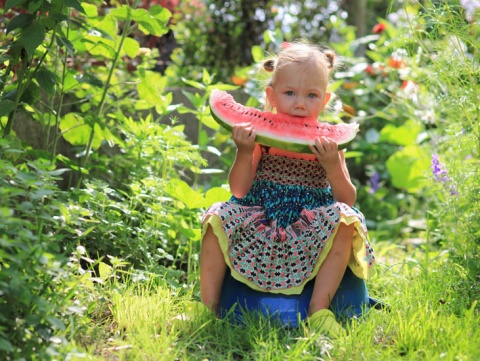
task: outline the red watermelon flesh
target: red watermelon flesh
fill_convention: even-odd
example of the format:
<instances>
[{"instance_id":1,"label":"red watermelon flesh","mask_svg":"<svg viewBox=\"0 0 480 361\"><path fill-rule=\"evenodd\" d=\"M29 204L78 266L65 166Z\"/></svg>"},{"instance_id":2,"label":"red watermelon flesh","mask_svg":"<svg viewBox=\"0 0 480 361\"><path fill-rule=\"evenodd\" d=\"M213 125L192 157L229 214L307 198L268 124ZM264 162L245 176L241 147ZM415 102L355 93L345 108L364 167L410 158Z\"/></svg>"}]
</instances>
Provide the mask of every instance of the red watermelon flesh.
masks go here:
<instances>
[{"instance_id":1,"label":"red watermelon flesh","mask_svg":"<svg viewBox=\"0 0 480 361\"><path fill-rule=\"evenodd\" d=\"M348 124L346 123L332 124L325 122L320 122L316 119L312 118L297 117L281 114L275 114L268 112L261 111L255 108L245 106L236 102L232 96L225 91L213 90L210 96L210 109L213 117L219 124L228 130L232 129L233 125L241 123L250 122L256 130L256 142L264 145L301 153L311 153L309 146L315 142L315 138L324 136L332 139L336 141L340 149L345 148L355 137L359 127L357 123Z\"/></svg>"}]
</instances>

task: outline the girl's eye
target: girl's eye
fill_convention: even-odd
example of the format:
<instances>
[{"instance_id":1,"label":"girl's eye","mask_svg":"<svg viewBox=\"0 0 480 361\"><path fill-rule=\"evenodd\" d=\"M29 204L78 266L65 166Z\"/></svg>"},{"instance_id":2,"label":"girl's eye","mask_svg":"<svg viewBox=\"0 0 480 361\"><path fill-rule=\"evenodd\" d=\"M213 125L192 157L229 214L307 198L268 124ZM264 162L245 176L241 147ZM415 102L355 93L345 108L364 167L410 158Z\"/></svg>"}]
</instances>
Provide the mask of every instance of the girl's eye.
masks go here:
<instances>
[{"instance_id":1,"label":"girl's eye","mask_svg":"<svg viewBox=\"0 0 480 361\"><path fill-rule=\"evenodd\" d=\"M292 91L285 91L285 95L289 96L293 96L294 94L294 92Z\"/></svg>"},{"instance_id":2,"label":"girl's eye","mask_svg":"<svg viewBox=\"0 0 480 361\"><path fill-rule=\"evenodd\" d=\"M308 99L309 98L313 99L317 97L317 95L313 93L309 93L308 95Z\"/></svg>"}]
</instances>

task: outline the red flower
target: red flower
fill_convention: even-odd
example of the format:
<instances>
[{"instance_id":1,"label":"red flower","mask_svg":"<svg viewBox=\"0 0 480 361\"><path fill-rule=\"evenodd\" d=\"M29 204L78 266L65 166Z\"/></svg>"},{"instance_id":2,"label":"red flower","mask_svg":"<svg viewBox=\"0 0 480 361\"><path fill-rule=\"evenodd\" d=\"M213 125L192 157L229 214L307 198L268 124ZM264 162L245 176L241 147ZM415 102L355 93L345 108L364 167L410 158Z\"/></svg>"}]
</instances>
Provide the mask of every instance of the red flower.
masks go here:
<instances>
[{"instance_id":1,"label":"red flower","mask_svg":"<svg viewBox=\"0 0 480 361\"><path fill-rule=\"evenodd\" d=\"M376 75L376 73L372 65L368 65L365 70L366 73L373 76L374 75Z\"/></svg>"},{"instance_id":2,"label":"red flower","mask_svg":"<svg viewBox=\"0 0 480 361\"><path fill-rule=\"evenodd\" d=\"M386 30L386 25L383 23L378 23L373 27L372 32L375 34L379 34Z\"/></svg>"}]
</instances>

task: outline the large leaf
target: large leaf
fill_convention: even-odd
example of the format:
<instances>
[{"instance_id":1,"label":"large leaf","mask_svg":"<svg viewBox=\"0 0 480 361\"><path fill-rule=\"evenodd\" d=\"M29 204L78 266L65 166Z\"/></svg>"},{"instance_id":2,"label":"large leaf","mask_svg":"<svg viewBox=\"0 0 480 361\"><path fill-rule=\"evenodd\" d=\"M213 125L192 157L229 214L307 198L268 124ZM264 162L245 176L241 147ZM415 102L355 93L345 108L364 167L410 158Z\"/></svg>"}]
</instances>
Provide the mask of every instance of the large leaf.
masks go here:
<instances>
[{"instance_id":1,"label":"large leaf","mask_svg":"<svg viewBox=\"0 0 480 361\"><path fill-rule=\"evenodd\" d=\"M92 74L89 73L86 73L82 74L74 75L73 78L79 83L87 83L87 84L101 88L104 86L103 82L98 78Z\"/></svg>"},{"instance_id":2,"label":"large leaf","mask_svg":"<svg viewBox=\"0 0 480 361\"><path fill-rule=\"evenodd\" d=\"M81 3L83 4L81 4L87 17L94 18L98 16L98 7L92 4L88 4L84 2Z\"/></svg>"},{"instance_id":3,"label":"large leaf","mask_svg":"<svg viewBox=\"0 0 480 361\"><path fill-rule=\"evenodd\" d=\"M8 115L15 107L15 102L11 100L5 99L1 100L0 101L0 117Z\"/></svg>"},{"instance_id":4,"label":"large leaf","mask_svg":"<svg viewBox=\"0 0 480 361\"><path fill-rule=\"evenodd\" d=\"M41 68L36 74L36 79L38 82L41 88L47 92L48 94L53 95L55 92L55 86L57 83L56 75L51 71L45 68Z\"/></svg>"},{"instance_id":5,"label":"large leaf","mask_svg":"<svg viewBox=\"0 0 480 361\"><path fill-rule=\"evenodd\" d=\"M225 189L221 187L213 187L207 191L205 195L206 203L208 204L212 204L218 202L223 202L229 200L231 196L231 193Z\"/></svg>"},{"instance_id":6,"label":"large leaf","mask_svg":"<svg viewBox=\"0 0 480 361\"><path fill-rule=\"evenodd\" d=\"M18 40L19 44L23 45L29 55L33 55L37 47L42 44L45 38L45 29L43 25L39 22L34 20L30 25L24 27Z\"/></svg>"},{"instance_id":7,"label":"large leaf","mask_svg":"<svg viewBox=\"0 0 480 361\"><path fill-rule=\"evenodd\" d=\"M144 34L149 35L161 36L168 32L167 21L171 14L166 10L168 12L161 11L156 9L153 15L144 9L133 9L128 6L124 5L122 7L111 10L110 14L116 18L122 21L129 19L136 22L139 26L139 28ZM168 16L167 20L164 19Z\"/></svg>"},{"instance_id":8,"label":"large leaf","mask_svg":"<svg viewBox=\"0 0 480 361\"><path fill-rule=\"evenodd\" d=\"M12 31L18 28L23 28L29 25L33 22L34 18L32 14L23 13L11 19L6 28L6 30L7 34Z\"/></svg>"},{"instance_id":9,"label":"large leaf","mask_svg":"<svg viewBox=\"0 0 480 361\"><path fill-rule=\"evenodd\" d=\"M17 7L25 9L28 4L28 0L6 0L4 8L4 12L6 12L12 8L15 7Z\"/></svg>"},{"instance_id":10,"label":"large leaf","mask_svg":"<svg viewBox=\"0 0 480 361\"><path fill-rule=\"evenodd\" d=\"M168 182L167 188L167 192L173 197L184 203L190 209L194 208L198 208L205 207L207 204L204 197L201 193L194 190L185 182L181 180L177 179L173 179Z\"/></svg>"},{"instance_id":11,"label":"large leaf","mask_svg":"<svg viewBox=\"0 0 480 361\"><path fill-rule=\"evenodd\" d=\"M83 41L88 51L91 55L103 57L107 59L114 59L116 55L116 52L114 47L115 45L114 41L96 36L88 35L84 37Z\"/></svg>"},{"instance_id":12,"label":"large leaf","mask_svg":"<svg viewBox=\"0 0 480 361\"><path fill-rule=\"evenodd\" d=\"M79 0L64 0L65 5L66 5L69 7L73 8L78 11L85 14L85 11L82 6Z\"/></svg>"},{"instance_id":13,"label":"large leaf","mask_svg":"<svg viewBox=\"0 0 480 361\"><path fill-rule=\"evenodd\" d=\"M140 44L135 39L127 37L128 38L125 38L122 50L125 54L131 58L135 58L137 55L140 48Z\"/></svg>"},{"instance_id":14,"label":"large leaf","mask_svg":"<svg viewBox=\"0 0 480 361\"><path fill-rule=\"evenodd\" d=\"M430 155L422 148L415 145L409 145L390 156L386 162L386 166L390 174L392 183L396 188L404 189L409 192L414 193L422 189L427 183L426 173L428 172L430 165Z\"/></svg>"},{"instance_id":15,"label":"large leaf","mask_svg":"<svg viewBox=\"0 0 480 361\"><path fill-rule=\"evenodd\" d=\"M87 145L92 131L92 128L85 120L80 114L74 113L68 113L61 119L60 124L60 128L63 134L63 136L67 141L73 145ZM98 124L95 123L93 127L95 130L92 146L93 149L98 149L103 141L105 140L105 133Z\"/></svg>"},{"instance_id":16,"label":"large leaf","mask_svg":"<svg viewBox=\"0 0 480 361\"><path fill-rule=\"evenodd\" d=\"M147 102L152 107L159 103L163 101L161 94L163 94L164 89L167 83L167 79L157 72L148 71L144 69L139 69L140 81L137 86L138 91L140 99Z\"/></svg>"},{"instance_id":17,"label":"large leaf","mask_svg":"<svg viewBox=\"0 0 480 361\"><path fill-rule=\"evenodd\" d=\"M422 126L415 121L410 119L406 121L403 125L399 127L389 124L384 127L381 131L379 140L400 145L408 145L415 144L418 136L422 129Z\"/></svg>"}]
</instances>

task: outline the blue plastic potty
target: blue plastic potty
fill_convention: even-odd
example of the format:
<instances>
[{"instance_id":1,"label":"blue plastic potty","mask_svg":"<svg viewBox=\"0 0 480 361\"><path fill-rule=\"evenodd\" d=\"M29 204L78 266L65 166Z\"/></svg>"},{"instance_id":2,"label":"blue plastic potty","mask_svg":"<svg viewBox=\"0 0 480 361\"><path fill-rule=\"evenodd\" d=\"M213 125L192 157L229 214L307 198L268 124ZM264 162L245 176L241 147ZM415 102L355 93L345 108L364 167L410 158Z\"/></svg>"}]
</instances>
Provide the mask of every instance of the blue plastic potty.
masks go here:
<instances>
[{"instance_id":1,"label":"blue plastic potty","mask_svg":"<svg viewBox=\"0 0 480 361\"><path fill-rule=\"evenodd\" d=\"M260 312L268 318L280 321L284 325L290 327L297 327L300 320L304 320L307 316L308 309L313 290L314 283L315 279L308 282L305 286L302 293L297 295L288 295L263 292L254 290L245 284L233 278L229 268L224 279L220 299L220 308L221 316L224 317L232 313L236 322L242 323L242 316L244 312ZM336 293L331 303L331 308L338 319L360 316L368 308L376 305L379 302L369 297L365 281L355 276L348 267Z\"/></svg>"}]
</instances>

